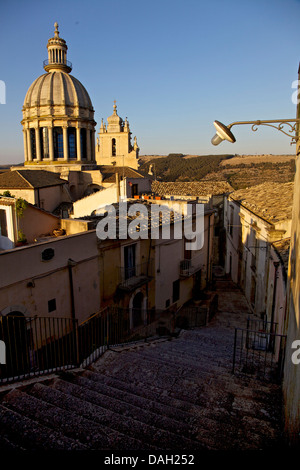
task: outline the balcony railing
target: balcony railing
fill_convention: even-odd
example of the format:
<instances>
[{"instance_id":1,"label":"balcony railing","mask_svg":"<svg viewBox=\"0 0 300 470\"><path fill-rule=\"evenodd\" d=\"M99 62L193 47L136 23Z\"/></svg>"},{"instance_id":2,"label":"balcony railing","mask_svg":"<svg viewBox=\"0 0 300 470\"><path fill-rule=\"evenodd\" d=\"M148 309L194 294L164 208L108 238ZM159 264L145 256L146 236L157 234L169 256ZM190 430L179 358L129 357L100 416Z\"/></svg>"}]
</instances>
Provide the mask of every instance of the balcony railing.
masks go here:
<instances>
[{"instance_id":1,"label":"balcony railing","mask_svg":"<svg viewBox=\"0 0 300 470\"><path fill-rule=\"evenodd\" d=\"M183 277L188 277L194 274L201 269L201 265L198 259L192 260L194 259L185 259L181 261L180 262L180 276Z\"/></svg>"},{"instance_id":2,"label":"balcony railing","mask_svg":"<svg viewBox=\"0 0 300 470\"><path fill-rule=\"evenodd\" d=\"M55 61L47 59L43 61L43 67L45 67L53 65L59 65L68 67L70 70L71 72L72 68L72 64L71 62L67 60L63 61Z\"/></svg>"},{"instance_id":3,"label":"balcony railing","mask_svg":"<svg viewBox=\"0 0 300 470\"><path fill-rule=\"evenodd\" d=\"M150 281L153 276L152 268L153 264L152 260L130 267L119 267L119 287L127 290L131 290Z\"/></svg>"}]
</instances>

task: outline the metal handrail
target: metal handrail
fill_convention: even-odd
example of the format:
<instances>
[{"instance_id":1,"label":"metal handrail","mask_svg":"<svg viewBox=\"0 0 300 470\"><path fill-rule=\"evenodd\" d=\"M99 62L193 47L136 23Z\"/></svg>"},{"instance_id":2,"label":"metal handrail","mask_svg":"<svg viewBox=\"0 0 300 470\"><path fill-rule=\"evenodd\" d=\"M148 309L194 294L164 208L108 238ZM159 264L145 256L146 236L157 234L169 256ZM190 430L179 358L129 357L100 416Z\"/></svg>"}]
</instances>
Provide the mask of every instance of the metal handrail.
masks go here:
<instances>
[{"instance_id":1,"label":"metal handrail","mask_svg":"<svg viewBox=\"0 0 300 470\"><path fill-rule=\"evenodd\" d=\"M59 61L55 61L47 59L43 61L43 65L44 67L48 65L65 65L70 68L72 69L72 63L70 61L66 60L63 62Z\"/></svg>"}]
</instances>

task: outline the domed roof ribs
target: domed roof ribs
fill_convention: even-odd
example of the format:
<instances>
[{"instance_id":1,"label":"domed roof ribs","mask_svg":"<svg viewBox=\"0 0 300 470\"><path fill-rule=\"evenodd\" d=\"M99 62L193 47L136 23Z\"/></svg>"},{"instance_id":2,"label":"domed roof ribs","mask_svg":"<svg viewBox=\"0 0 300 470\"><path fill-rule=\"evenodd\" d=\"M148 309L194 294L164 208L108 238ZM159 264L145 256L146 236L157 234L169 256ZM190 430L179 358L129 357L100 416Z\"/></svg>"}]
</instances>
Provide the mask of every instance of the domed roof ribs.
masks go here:
<instances>
[{"instance_id":1,"label":"domed roof ribs","mask_svg":"<svg viewBox=\"0 0 300 470\"><path fill-rule=\"evenodd\" d=\"M41 94L44 82L47 76L47 74L44 74L44 75L40 77L40 80L38 84L37 97L38 98L36 100L39 107L41 104Z\"/></svg>"}]
</instances>

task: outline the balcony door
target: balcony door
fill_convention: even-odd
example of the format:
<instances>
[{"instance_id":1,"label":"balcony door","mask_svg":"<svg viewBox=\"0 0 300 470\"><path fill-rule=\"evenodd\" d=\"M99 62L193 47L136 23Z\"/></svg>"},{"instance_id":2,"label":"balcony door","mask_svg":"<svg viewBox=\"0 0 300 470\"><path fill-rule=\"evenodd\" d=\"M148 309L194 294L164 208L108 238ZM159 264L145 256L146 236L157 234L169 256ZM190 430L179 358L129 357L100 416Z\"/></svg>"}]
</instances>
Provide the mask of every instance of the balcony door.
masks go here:
<instances>
[{"instance_id":1,"label":"balcony door","mask_svg":"<svg viewBox=\"0 0 300 470\"><path fill-rule=\"evenodd\" d=\"M136 244L132 244L134 245L125 246L124 249L124 271L125 279L128 279L136 275Z\"/></svg>"}]
</instances>

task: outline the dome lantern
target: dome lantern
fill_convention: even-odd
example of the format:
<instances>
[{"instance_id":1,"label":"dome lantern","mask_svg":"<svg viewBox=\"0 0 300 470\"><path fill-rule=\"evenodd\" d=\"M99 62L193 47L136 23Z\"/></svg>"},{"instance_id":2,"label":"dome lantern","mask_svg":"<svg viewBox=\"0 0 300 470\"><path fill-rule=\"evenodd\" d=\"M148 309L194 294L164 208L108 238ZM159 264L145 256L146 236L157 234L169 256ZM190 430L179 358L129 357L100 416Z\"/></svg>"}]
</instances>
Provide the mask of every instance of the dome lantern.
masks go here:
<instances>
[{"instance_id":1,"label":"dome lantern","mask_svg":"<svg viewBox=\"0 0 300 470\"><path fill-rule=\"evenodd\" d=\"M95 163L95 131L94 110L88 93L80 81L71 75L71 65L67 60L67 48L66 41L59 37L58 24L55 23L54 37L50 38L47 45L48 53L48 60L44 62L45 73L36 79L29 88L26 94L22 110L23 116L21 123L23 127L25 165L43 165L66 164L75 163L89 165Z\"/></svg>"},{"instance_id":2,"label":"dome lantern","mask_svg":"<svg viewBox=\"0 0 300 470\"><path fill-rule=\"evenodd\" d=\"M54 33L54 37L49 39L47 45L48 55L48 59L44 61L43 66L44 64L44 68L47 72L56 71L63 71L67 73L70 73L72 69L72 65L71 62L67 61L67 50L68 48L65 40L59 37L58 24L57 21L54 25L55 29Z\"/></svg>"}]
</instances>

